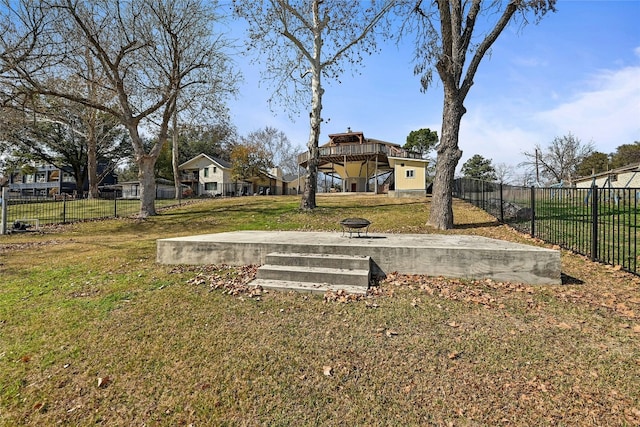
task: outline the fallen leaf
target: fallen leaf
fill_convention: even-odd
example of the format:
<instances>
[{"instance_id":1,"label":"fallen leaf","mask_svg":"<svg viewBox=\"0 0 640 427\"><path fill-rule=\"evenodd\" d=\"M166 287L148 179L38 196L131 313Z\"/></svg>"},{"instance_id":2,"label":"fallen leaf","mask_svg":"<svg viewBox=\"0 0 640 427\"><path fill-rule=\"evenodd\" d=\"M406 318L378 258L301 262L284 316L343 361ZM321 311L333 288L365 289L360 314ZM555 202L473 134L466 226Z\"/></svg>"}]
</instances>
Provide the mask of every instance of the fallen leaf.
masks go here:
<instances>
[{"instance_id":1,"label":"fallen leaf","mask_svg":"<svg viewBox=\"0 0 640 427\"><path fill-rule=\"evenodd\" d=\"M568 330L573 328L568 324L564 322L561 323L557 325L556 326L561 329Z\"/></svg>"},{"instance_id":2,"label":"fallen leaf","mask_svg":"<svg viewBox=\"0 0 640 427\"><path fill-rule=\"evenodd\" d=\"M456 328L460 327L460 324L458 324L454 321L447 323L450 327Z\"/></svg>"},{"instance_id":3,"label":"fallen leaf","mask_svg":"<svg viewBox=\"0 0 640 427\"><path fill-rule=\"evenodd\" d=\"M97 382L98 387L100 388L104 388L108 386L111 381L110 377L108 376L104 376L106 377L98 377Z\"/></svg>"},{"instance_id":4,"label":"fallen leaf","mask_svg":"<svg viewBox=\"0 0 640 427\"><path fill-rule=\"evenodd\" d=\"M635 325L632 330L634 331L632 332L639 333L640 333L640 325Z\"/></svg>"},{"instance_id":5,"label":"fallen leaf","mask_svg":"<svg viewBox=\"0 0 640 427\"><path fill-rule=\"evenodd\" d=\"M393 330L387 330L386 333L387 337L390 337L398 335L398 332Z\"/></svg>"},{"instance_id":6,"label":"fallen leaf","mask_svg":"<svg viewBox=\"0 0 640 427\"><path fill-rule=\"evenodd\" d=\"M324 367L323 365L323 374L326 376L331 376L332 374L332 367L330 366L325 365Z\"/></svg>"},{"instance_id":7,"label":"fallen leaf","mask_svg":"<svg viewBox=\"0 0 640 427\"><path fill-rule=\"evenodd\" d=\"M458 359L462 354L462 352L455 351L450 353L449 352L448 357L451 361L452 360Z\"/></svg>"}]
</instances>

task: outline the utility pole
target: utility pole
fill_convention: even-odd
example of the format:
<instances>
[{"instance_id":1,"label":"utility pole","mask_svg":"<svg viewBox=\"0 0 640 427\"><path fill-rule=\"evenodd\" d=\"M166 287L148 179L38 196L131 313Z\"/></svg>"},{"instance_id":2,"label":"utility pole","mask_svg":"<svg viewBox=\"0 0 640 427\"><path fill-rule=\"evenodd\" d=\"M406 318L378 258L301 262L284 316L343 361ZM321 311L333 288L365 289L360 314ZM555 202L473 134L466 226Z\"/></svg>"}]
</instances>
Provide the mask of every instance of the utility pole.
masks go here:
<instances>
[{"instance_id":1,"label":"utility pole","mask_svg":"<svg viewBox=\"0 0 640 427\"><path fill-rule=\"evenodd\" d=\"M538 155L538 150L536 147L535 152L535 157L536 175L536 185L539 185L539 170Z\"/></svg>"},{"instance_id":2,"label":"utility pole","mask_svg":"<svg viewBox=\"0 0 640 427\"><path fill-rule=\"evenodd\" d=\"M0 235L5 234L7 229L7 187L3 186L2 185L0 193Z\"/></svg>"}]
</instances>

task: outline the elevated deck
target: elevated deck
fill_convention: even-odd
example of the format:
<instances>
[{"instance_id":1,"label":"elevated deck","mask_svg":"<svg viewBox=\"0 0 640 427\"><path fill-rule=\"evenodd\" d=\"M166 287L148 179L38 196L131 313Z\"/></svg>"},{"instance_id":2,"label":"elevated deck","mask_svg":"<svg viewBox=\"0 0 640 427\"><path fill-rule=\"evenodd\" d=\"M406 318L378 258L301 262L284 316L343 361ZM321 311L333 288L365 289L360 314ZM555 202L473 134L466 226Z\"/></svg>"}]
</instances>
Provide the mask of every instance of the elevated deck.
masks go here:
<instances>
[{"instance_id":1,"label":"elevated deck","mask_svg":"<svg viewBox=\"0 0 640 427\"><path fill-rule=\"evenodd\" d=\"M228 265L264 264L268 253L279 252L370 256L372 260L372 275L382 275L393 272L472 279L489 278L498 281L507 281L531 284L561 284L561 267L559 251L508 242L476 236L457 235L405 234L377 234L362 238L343 236L340 232L240 231L163 239L157 240L157 262L163 264L182 264L201 265L205 264Z\"/></svg>"}]
</instances>

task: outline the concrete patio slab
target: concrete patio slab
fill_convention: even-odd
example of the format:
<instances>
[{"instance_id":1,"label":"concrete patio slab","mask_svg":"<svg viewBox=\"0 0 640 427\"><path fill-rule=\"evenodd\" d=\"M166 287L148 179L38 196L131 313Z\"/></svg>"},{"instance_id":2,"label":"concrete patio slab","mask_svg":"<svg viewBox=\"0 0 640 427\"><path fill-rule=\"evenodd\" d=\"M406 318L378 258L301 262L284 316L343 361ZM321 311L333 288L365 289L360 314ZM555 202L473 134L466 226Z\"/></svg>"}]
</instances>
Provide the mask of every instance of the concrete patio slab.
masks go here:
<instances>
[{"instance_id":1,"label":"concrete patio slab","mask_svg":"<svg viewBox=\"0 0 640 427\"><path fill-rule=\"evenodd\" d=\"M274 252L371 256L372 262L372 274L378 276L393 272L472 279L489 278L498 281L507 281L531 284L561 284L560 251L475 236L427 234L378 234L360 238L344 236L338 232L251 231L230 232L163 239L157 240L157 262L162 264L219 265L224 264L231 265L264 264L267 254Z\"/></svg>"}]
</instances>

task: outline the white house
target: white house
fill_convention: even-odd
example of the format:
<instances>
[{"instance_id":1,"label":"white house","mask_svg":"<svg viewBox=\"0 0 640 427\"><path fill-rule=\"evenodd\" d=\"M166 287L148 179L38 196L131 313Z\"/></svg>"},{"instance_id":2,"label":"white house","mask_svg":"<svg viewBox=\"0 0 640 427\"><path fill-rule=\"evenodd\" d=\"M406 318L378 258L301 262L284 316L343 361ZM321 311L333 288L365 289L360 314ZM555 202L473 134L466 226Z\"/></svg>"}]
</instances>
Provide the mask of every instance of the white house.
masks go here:
<instances>
[{"instance_id":1,"label":"white house","mask_svg":"<svg viewBox=\"0 0 640 427\"><path fill-rule=\"evenodd\" d=\"M574 183L577 188L588 188L595 185L601 188L640 188L640 163L636 163L630 165L584 177L574 179Z\"/></svg>"},{"instance_id":2,"label":"white house","mask_svg":"<svg viewBox=\"0 0 640 427\"><path fill-rule=\"evenodd\" d=\"M236 182L232 179L231 164L223 160L203 154L200 154L178 166L181 172L181 182L189 186L193 195L223 196L241 194L249 194L250 183L242 181Z\"/></svg>"},{"instance_id":3,"label":"white house","mask_svg":"<svg viewBox=\"0 0 640 427\"><path fill-rule=\"evenodd\" d=\"M181 172L181 182L190 187L193 195L200 196L204 195L213 196L228 196L260 194L281 195L287 193L287 187L280 170L276 168L261 173L245 180L237 180L233 178L231 164L223 160L204 154L200 154L178 166Z\"/></svg>"}]
</instances>

